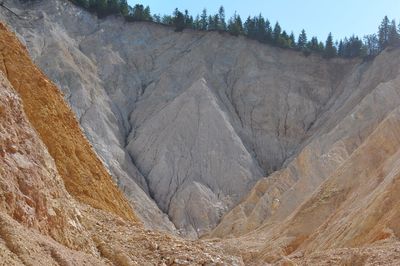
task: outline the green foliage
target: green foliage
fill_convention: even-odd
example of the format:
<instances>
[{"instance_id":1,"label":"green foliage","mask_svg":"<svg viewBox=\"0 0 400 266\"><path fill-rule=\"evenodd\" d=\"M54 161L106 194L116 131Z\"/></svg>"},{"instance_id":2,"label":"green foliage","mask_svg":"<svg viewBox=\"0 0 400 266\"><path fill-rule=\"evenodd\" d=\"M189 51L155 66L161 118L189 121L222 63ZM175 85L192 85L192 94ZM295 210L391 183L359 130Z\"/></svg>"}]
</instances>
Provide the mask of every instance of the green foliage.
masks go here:
<instances>
[{"instance_id":1,"label":"green foliage","mask_svg":"<svg viewBox=\"0 0 400 266\"><path fill-rule=\"evenodd\" d=\"M184 14L177 9L175 9L174 14L173 20L173 24L175 27L175 31L180 32L178 31L182 31L185 27L186 26L185 22L185 18Z\"/></svg>"},{"instance_id":2,"label":"green foliage","mask_svg":"<svg viewBox=\"0 0 400 266\"><path fill-rule=\"evenodd\" d=\"M218 27L217 25L218 30L222 31L226 31L227 28L225 18L225 11L223 6L222 5L219 9L218 14L219 20Z\"/></svg>"},{"instance_id":3,"label":"green foliage","mask_svg":"<svg viewBox=\"0 0 400 266\"><path fill-rule=\"evenodd\" d=\"M389 38L390 24L389 20L387 16L385 16L381 23L378 30L379 42L379 46L382 50L387 47Z\"/></svg>"},{"instance_id":4,"label":"green foliage","mask_svg":"<svg viewBox=\"0 0 400 266\"><path fill-rule=\"evenodd\" d=\"M231 35L236 36L240 35L244 33L242 22L242 21L239 14L238 16L235 12L232 18L229 19L228 26L228 31Z\"/></svg>"},{"instance_id":5,"label":"green foliage","mask_svg":"<svg viewBox=\"0 0 400 266\"><path fill-rule=\"evenodd\" d=\"M366 50L367 55L372 57L376 56L379 52L380 50L379 46L379 42L378 38L376 34L369 34L371 35L366 35L364 38L364 46Z\"/></svg>"},{"instance_id":6,"label":"green foliage","mask_svg":"<svg viewBox=\"0 0 400 266\"><path fill-rule=\"evenodd\" d=\"M325 58L332 58L337 56L337 50L335 46L334 46L332 34L330 32L326 41L324 55Z\"/></svg>"},{"instance_id":7,"label":"green foliage","mask_svg":"<svg viewBox=\"0 0 400 266\"><path fill-rule=\"evenodd\" d=\"M204 31L208 29L208 22L207 18L208 18L207 14L207 10L205 9L204 8L200 17L199 24L199 28L197 29L203 30L204 30Z\"/></svg>"},{"instance_id":8,"label":"green foliage","mask_svg":"<svg viewBox=\"0 0 400 266\"><path fill-rule=\"evenodd\" d=\"M354 35L348 39L346 37L345 39L340 41L338 48L338 56L346 58L350 58L361 57L366 55L366 48L363 43L361 39Z\"/></svg>"},{"instance_id":9,"label":"green foliage","mask_svg":"<svg viewBox=\"0 0 400 266\"><path fill-rule=\"evenodd\" d=\"M311 52L322 53L323 53L325 48L323 44L324 43L319 42L317 37L312 37L310 41L307 44L307 50L308 48Z\"/></svg>"},{"instance_id":10,"label":"green foliage","mask_svg":"<svg viewBox=\"0 0 400 266\"><path fill-rule=\"evenodd\" d=\"M303 29L300 34L298 38L297 47L300 50L305 50L307 47L307 36L305 30Z\"/></svg>"},{"instance_id":11,"label":"green foliage","mask_svg":"<svg viewBox=\"0 0 400 266\"><path fill-rule=\"evenodd\" d=\"M372 57L378 54L388 46L400 46L400 23L397 27L395 20L390 21L386 15L378 28L378 33L365 36L362 40L355 35L335 43L331 33L329 34L325 44L321 42L320 43L316 37L312 37L309 42L304 28L301 32L296 43L293 32L289 35L283 30L277 21L273 29L269 20L264 18L261 14L253 17L249 16L243 24L240 16L235 12L233 16L226 21L225 10L223 6L219 8L216 14L207 14L207 10L203 9L202 13L193 18L186 9L183 13L176 8L172 15L151 15L150 8L137 3L133 8L128 5L127 0L69 0L74 3L92 12L96 13L100 17L104 17L110 15L123 15L127 21L153 21L161 24L174 26L176 31L182 31L186 28L205 31L211 31L215 30L227 32L234 36L243 35L251 39L283 48L301 50L306 56L312 53L317 53L321 54L326 58L332 58L337 56L345 58L364 57Z\"/></svg>"},{"instance_id":12,"label":"green foliage","mask_svg":"<svg viewBox=\"0 0 400 266\"><path fill-rule=\"evenodd\" d=\"M144 7L144 6L140 4L136 4L131 10L126 17L127 21L152 21L153 17L152 18L150 10L149 6Z\"/></svg>"}]
</instances>

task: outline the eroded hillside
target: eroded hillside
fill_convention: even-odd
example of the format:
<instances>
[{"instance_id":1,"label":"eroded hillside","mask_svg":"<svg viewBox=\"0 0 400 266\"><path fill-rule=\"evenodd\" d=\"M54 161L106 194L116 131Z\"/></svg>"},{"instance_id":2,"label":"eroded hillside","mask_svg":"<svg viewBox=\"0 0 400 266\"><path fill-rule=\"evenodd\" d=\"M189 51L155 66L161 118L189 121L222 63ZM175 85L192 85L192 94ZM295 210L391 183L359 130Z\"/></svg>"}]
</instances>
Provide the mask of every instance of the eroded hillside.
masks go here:
<instances>
[{"instance_id":1,"label":"eroded hillside","mask_svg":"<svg viewBox=\"0 0 400 266\"><path fill-rule=\"evenodd\" d=\"M0 153L3 157L4 173L13 175L11 179L2 179L5 194L2 214L1 238L8 239L1 248L9 261L26 262L30 255L20 248L27 234L36 240L25 242L41 254L39 264L71 257L78 264L112 263L116 264L153 263L213 263L240 264L242 260L228 255L239 254L246 264L257 265L268 263L280 265L399 265L399 163L400 49L388 48L371 61L327 59L263 45L240 37L226 36L216 32L198 32L187 30L178 34L170 28L148 23L126 23L116 16L101 20L63 0L22 2L9 0L5 3L21 17L17 17L6 10L0 10L0 17L6 20L24 43L35 61L59 86L79 120L78 124L56 88L30 61L24 48L2 27L1 47L4 100L0 114L6 116ZM208 242L193 242L143 229L136 216L148 227L172 231L177 227L185 236L215 238ZM130 202L135 212L112 182L111 178L80 131L79 125ZM18 98L6 79L20 93L27 119L21 109Z\"/></svg>"},{"instance_id":2,"label":"eroded hillside","mask_svg":"<svg viewBox=\"0 0 400 266\"><path fill-rule=\"evenodd\" d=\"M0 246L0 263L7 265L106 265L185 264L208 265L219 263L241 265L240 259L224 254L217 244L200 241L195 242L187 241L165 234L145 230L122 194L113 183L110 176L85 139L72 112L64 101L57 87L42 74L30 60L26 49L18 42L17 37L0 24L0 56L2 60L0 79Z\"/></svg>"},{"instance_id":3,"label":"eroded hillside","mask_svg":"<svg viewBox=\"0 0 400 266\"><path fill-rule=\"evenodd\" d=\"M81 125L96 151L102 158L120 187L134 204L139 215L148 226L169 229L173 227L158 209L166 213L174 224L187 235L195 237L214 228L224 213L237 204L260 178L282 167L283 163L297 153L302 144L312 135L324 114L334 105L337 98L345 99L353 89L342 82L354 72L362 72L356 60L326 60L314 55L307 57L300 53L267 46L239 37L225 36L220 34L188 31L176 33L171 29L148 23L127 24L120 18L110 17L103 21L65 1L51 1L39 1L26 5L11 0L6 3L25 19L19 19L5 11L1 13L24 41L37 64L59 85L79 119ZM200 202L200 209L192 202Z\"/></svg>"}]
</instances>

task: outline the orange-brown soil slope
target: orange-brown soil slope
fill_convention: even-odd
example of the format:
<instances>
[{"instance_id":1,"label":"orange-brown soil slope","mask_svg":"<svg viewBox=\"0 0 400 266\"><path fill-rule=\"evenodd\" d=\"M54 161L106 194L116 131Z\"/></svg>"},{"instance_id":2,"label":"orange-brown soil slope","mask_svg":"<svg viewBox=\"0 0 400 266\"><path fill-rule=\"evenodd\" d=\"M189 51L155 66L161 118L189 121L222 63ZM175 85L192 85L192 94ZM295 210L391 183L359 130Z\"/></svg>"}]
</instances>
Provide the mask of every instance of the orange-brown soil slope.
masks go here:
<instances>
[{"instance_id":1,"label":"orange-brown soil slope","mask_svg":"<svg viewBox=\"0 0 400 266\"><path fill-rule=\"evenodd\" d=\"M43 73L34 65L28 55L26 48L22 46L12 33L8 31L4 25L0 25L0 70L4 72L7 78L20 95L22 99L25 112L29 120L49 150L50 155L54 158L58 171L63 179L68 192L81 201L97 208L109 211L131 220L137 220L129 204L113 182L110 176L101 162L93 151L89 143L82 133L78 123L73 113L63 99L62 95L55 85L45 77Z\"/></svg>"}]
</instances>

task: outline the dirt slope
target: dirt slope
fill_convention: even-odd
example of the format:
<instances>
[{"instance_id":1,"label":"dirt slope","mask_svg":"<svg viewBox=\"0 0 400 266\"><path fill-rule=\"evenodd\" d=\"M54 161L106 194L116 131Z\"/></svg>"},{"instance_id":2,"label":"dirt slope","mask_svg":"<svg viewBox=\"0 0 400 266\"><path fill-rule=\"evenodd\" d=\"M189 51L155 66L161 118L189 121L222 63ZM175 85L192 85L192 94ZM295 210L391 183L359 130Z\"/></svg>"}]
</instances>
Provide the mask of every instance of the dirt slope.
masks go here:
<instances>
[{"instance_id":1,"label":"dirt slope","mask_svg":"<svg viewBox=\"0 0 400 266\"><path fill-rule=\"evenodd\" d=\"M358 71L359 60L326 59L316 55L305 56L301 53L262 44L243 37L236 37L225 34L187 30L177 33L171 28L144 22L127 23L120 17L110 16L103 20L75 6L67 0L33 1L27 4L19 1L5 0L6 4L24 19L19 18L1 9L0 17L8 23L26 45L35 63L59 86L77 117L86 135L130 201L134 202L139 216L151 227L161 227L166 224L165 215L184 233L194 238L213 228L223 214L239 202L260 178L282 167L285 160L295 154L301 143L311 135L322 114L331 107L336 98L344 99L353 90L353 86L342 86L342 81L354 71ZM204 90L206 96L197 101L197 89ZM206 80L206 86L198 86L198 80ZM196 200L188 200L190 194L195 195ZM192 201L201 202L197 207Z\"/></svg>"},{"instance_id":2,"label":"dirt slope","mask_svg":"<svg viewBox=\"0 0 400 266\"><path fill-rule=\"evenodd\" d=\"M234 265L242 265L241 259L226 255L217 243L201 241L186 241L176 237L144 229L141 223L137 222L127 202L115 186L83 136L73 115L66 105L57 89L31 62L26 51L20 44L14 35L1 24L0 29L0 55L3 63L0 75L0 265L174 265L178 264L207 265L223 264ZM67 191L66 186L71 191L72 197ZM12 83L7 80L7 76L11 79ZM88 161L77 161L84 158Z\"/></svg>"},{"instance_id":3,"label":"dirt slope","mask_svg":"<svg viewBox=\"0 0 400 266\"><path fill-rule=\"evenodd\" d=\"M367 94L329 131L322 131L286 168L259 182L252 192L242 203L223 219L214 234L229 237L229 231L242 236L237 239L224 241L237 251L246 250L243 254L246 263L257 265L267 262L280 264L287 260L301 264L324 265L338 264L349 265L375 265L398 264L400 258L397 254L399 244L400 186L399 188L400 172L400 72L399 59L400 49L390 49L385 51L371 63L360 83L375 87ZM316 177L324 180L319 187L286 217L282 216L287 212L290 202L296 202L300 194L308 189L303 180L315 180ZM390 72L391 77L379 80Z\"/></svg>"},{"instance_id":4,"label":"dirt slope","mask_svg":"<svg viewBox=\"0 0 400 266\"><path fill-rule=\"evenodd\" d=\"M111 177L93 151L91 146L82 133L73 112L64 101L62 95L55 85L43 75L41 71L31 62L26 50L19 42L2 24L0 30L0 69L20 95L24 105L24 109L30 121L47 147L57 166L58 171L63 179L67 190L74 196L83 202L92 205L93 207L109 211L133 221L137 220L129 204L113 182Z\"/></svg>"}]
</instances>

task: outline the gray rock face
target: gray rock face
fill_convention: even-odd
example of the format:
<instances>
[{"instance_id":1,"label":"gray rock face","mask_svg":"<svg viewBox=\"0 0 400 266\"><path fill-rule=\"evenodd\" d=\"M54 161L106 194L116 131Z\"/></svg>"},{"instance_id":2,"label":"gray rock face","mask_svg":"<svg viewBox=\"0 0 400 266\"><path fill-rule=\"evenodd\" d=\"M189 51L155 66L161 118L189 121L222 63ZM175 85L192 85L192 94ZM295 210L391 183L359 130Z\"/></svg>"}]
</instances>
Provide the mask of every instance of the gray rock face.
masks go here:
<instances>
[{"instance_id":1,"label":"gray rock face","mask_svg":"<svg viewBox=\"0 0 400 266\"><path fill-rule=\"evenodd\" d=\"M8 0L4 2L26 19L21 20L0 9L0 15L18 34L25 43L37 64L59 85L76 114L87 136L121 188L135 205L145 223L154 228L173 230L173 226L162 212L167 214L172 222L187 235L195 237L214 227L224 213L235 205L261 177L281 167L284 161L296 153L301 145L312 135L313 125L319 123L321 117L333 104L333 99L346 93L341 83L356 67L356 61L326 60L314 55L306 57L300 53L271 47L240 37L233 37L226 34L186 31L176 34L173 29L148 23L126 23L120 18L110 17L103 21L63 0L37 1L32 4L21 4L17 1Z\"/></svg>"},{"instance_id":2,"label":"gray rock face","mask_svg":"<svg viewBox=\"0 0 400 266\"><path fill-rule=\"evenodd\" d=\"M142 172L147 178L149 187L153 197L163 211L167 212L175 224L189 232L210 229L219 221L222 211L232 207L251 187L256 177L262 176L262 172L236 133L225 113L221 110L217 98L208 86L205 80L201 79L195 83L147 120L142 125L136 132L135 136L130 139L127 148ZM189 224L184 221L195 221Z\"/></svg>"}]
</instances>

